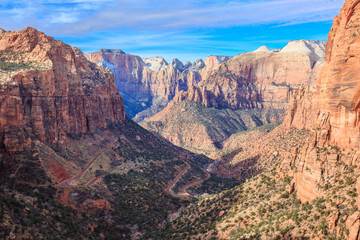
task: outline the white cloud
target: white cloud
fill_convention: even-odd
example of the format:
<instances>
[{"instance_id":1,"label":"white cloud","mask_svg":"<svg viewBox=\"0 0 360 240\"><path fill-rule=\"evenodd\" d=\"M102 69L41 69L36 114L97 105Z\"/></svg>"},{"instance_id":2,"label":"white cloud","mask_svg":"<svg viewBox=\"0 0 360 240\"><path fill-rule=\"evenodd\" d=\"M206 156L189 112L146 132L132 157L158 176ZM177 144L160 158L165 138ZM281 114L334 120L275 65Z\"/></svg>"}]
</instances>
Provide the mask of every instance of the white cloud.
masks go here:
<instances>
[{"instance_id":1,"label":"white cloud","mask_svg":"<svg viewBox=\"0 0 360 240\"><path fill-rule=\"evenodd\" d=\"M282 0L256 1L233 1L229 2L225 1L196 1L197 5L192 1L183 1L173 2L170 6L159 1L136 0L131 3L123 1L119 1L117 5L110 8L106 8L98 12L87 18L80 20L78 25L74 25L69 28L64 29L64 33L79 32L86 32L96 30L115 28L156 29L178 29L204 27L223 27L240 26L252 24L294 24L308 22L330 21L338 12L344 0Z\"/></svg>"},{"instance_id":2,"label":"white cloud","mask_svg":"<svg viewBox=\"0 0 360 240\"><path fill-rule=\"evenodd\" d=\"M63 12L60 13L52 16L52 17L50 21L52 23L73 23L77 21L78 19L78 18L75 14Z\"/></svg>"},{"instance_id":3,"label":"white cloud","mask_svg":"<svg viewBox=\"0 0 360 240\"><path fill-rule=\"evenodd\" d=\"M0 5L0 26L13 30L18 30L19 28L23 28L30 25L44 31L58 32L59 28L68 26L83 19L107 6L116 0L39 0L26 1L20 0L1 0Z\"/></svg>"},{"instance_id":4,"label":"white cloud","mask_svg":"<svg viewBox=\"0 0 360 240\"><path fill-rule=\"evenodd\" d=\"M126 28L135 29L168 29L173 30L208 27L227 27L257 24L272 24L285 25L309 22L329 21L337 14L344 0L265 0L258 1L252 0L234 0L230 1L220 0L187 0L177 1L149 0L64 0L36 0L32 1L4 0L0 3L0 24L11 28L13 19L14 25L25 26L31 23L42 30L66 34L86 33L97 30Z\"/></svg>"}]
</instances>

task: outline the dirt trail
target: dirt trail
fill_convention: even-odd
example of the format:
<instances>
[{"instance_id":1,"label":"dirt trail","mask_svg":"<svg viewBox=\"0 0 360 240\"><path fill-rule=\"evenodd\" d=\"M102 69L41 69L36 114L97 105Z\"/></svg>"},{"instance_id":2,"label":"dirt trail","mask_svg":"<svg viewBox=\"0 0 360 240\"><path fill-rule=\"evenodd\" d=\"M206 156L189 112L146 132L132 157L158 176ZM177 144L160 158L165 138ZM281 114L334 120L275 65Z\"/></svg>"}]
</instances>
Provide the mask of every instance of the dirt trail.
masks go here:
<instances>
[{"instance_id":1,"label":"dirt trail","mask_svg":"<svg viewBox=\"0 0 360 240\"><path fill-rule=\"evenodd\" d=\"M171 190L182 176L187 172L190 167L190 166L187 162L183 162L186 164L186 167L177 175L175 179L170 182L168 186L164 191L174 197L179 197Z\"/></svg>"},{"instance_id":2,"label":"dirt trail","mask_svg":"<svg viewBox=\"0 0 360 240\"><path fill-rule=\"evenodd\" d=\"M190 187L199 184L204 181L208 179L211 175L207 172L206 171L206 176L205 178L194 181L182 187L180 192L179 194L173 193L172 189L184 174L188 171L190 167L189 163L185 162L184 162L186 166L175 178L175 179L170 182L167 187L164 191L174 197L179 198L187 197L190 195L185 191ZM80 173L72 177L62 181L58 186L61 187L77 187L77 181L85 175L85 174L96 160L98 160L100 156L106 152L108 150L103 150L96 155L85 167ZM99 176L95 177L91 179L84 185L82 186L92 186L94 185L108 173L106 173ZM140 168L135 168L132 170L136 171Z\"/></svg>"},{"instance_id":3,"label":"dirt trail","mask_svg":"<svg viewBox=\"0 0 360 240\"><path fill-rule=\"evenodd\" d=\"M105 173L99 176L93 178L88 181L89 182L84 185L85 186L92 186L94 185L101 179L106 175L110 173L108 172L106 173ZM129 170L138 171L141 169L138 167L134 168L132 168ZM126 170L125 170L121 172L117 172L120 173L126 172Z\"/></svg>"},{"instance_id":4,"label":"dirt trail","mask_svg":"<svg viewBox=\"0 0 360 240\"><path fill-rule=\"evenodd\" d=\"M59 187L72 187L77 186L77 181L85 175L85 174L92 165L101 155L107 151L108 150L104 150L100 152L93 158L93 160L89 162L81 172L73 177L70 178L62 181L59 185ZM92 181L96 179L97 177L94 179L90 181ZM89 184L88 182L87 186Z\"/></svg>"},{"instance_id":5,"label":"dirt trail","mask_svg":"<svg viewBox=\"0 0 360 240\"><path fill-rule=\"evenodd\" d=\"M94 185L101 179L106 175L108 174L106 173L104 174L103 174L92 179L87 183L83 186L92 186Z\"/></svg>"},{"instance_id":6,"label":"dirt trail","mask_svg":"<svg viewBox=\"0 0 360 240\"><path fill-rule=\"evenodd\" d=\"M209 178L210 178L210 175L206 170L205 174L206 172L206 176L205 178L196 180L184 186L180 189L180 193L176 195L183 197L189 196L189 193L186 192L187 189L195 185L199 184L203 182Z\"/></svg>"},{"instance_id":7,"label":"dirt trail","mask_svg":"<svg viewBox=\"0 0 360 240\"><path fill-rule=\"evenodd\" d=\"M94 160L90 161L80 173L72 177L62 181L58 186L61 187L78 187L77 182L80 178L82 178L95 161L99 159L99 157L107 151L108 150L104 150L100 152L92 159ZM101 175L93 178L89 180L86 184L80 186L92 186L94 185L106 175L109 173L105 173ZM137 167L136 168L132 168L132 170L137 171L141 168Z\"/></svg>"},{"instance_id":8,"label":"dirt trail","mask_svg":"<svg viewBox=\"0 0 360 240\"><path fill-rule=\"evenodd\" d=\"M177 194L172 191L172 189L180 179L188 170L190 167L190 165L186 162L185 161L186 166L176 177L173 181L170 182L168 186L165 190L165 192L169 194L173 197L180 198L188 197L190 195L185 191L190 187L199 184L206 180L210 177L210 175L206 170L206 176L205 178L196 180L186 185L181 188L180 193Z\"/></svg>"}]
</instances>

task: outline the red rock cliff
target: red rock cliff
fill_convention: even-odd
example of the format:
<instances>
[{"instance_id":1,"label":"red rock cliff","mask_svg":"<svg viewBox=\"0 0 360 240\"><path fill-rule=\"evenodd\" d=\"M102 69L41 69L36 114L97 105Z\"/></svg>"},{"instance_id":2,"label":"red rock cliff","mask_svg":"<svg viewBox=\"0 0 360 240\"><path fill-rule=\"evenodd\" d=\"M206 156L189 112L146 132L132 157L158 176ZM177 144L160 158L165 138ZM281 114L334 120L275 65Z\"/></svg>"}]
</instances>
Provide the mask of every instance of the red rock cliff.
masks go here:
<instances>
[{"instance_id":1,"label":"red rock cliff","mask_svg":"<svg viewBox=\"0 0 360 240\"><path fill-rule=\"evenodd\" d=\"M360 5L358 0L346 0L340 13L334 20L333 26L328 36L326 51L326 61L319 78L312 85L306 86L295 93L288 110L284 123L285 127L307 128L312 131L312 135L303 148L299 150L291 165L297 169L295 175L295 185L299 196L302 201L310 201L325 194L324 190L317 187L322 185L326 180L335 185L335 180L347 177L343 170L359 164L360 132L360 60ZM330 149L337 149L334 154ZM341 163L345 164L345 168L341 167ZM360 192L358 184L356 191Z\"/></svg>"},{"instance_id":2,"label":"red rock cliff","mask_svg":"<svg viewBox=\"0 0 360 240\"><path fill-rule=\"evenodd\" d=\"M227 61L222 63L215 71L211 71L198 85L196 88L190 88L188 92L181 92L175 97L175 101L182 101L186 99L203 103L206 107L215 107L237 109L241 109L264 108L268 107L280 109L286 109L292 89L297 88L303 84L311 82L318 74L322 66L324 55L325 42L299 40L297 41L291 41L284 49L271 51L265 47L260 48L254 52L244 53L234 57Z\"/></svg>"},{"instance_id":3,"label":"red rock cliff","mask_svg":"<svg viewBox=\"0 0 360 240\"><path fill-rule=\"evenodd\" d=\"M209 56L205 61L199 60L192 64L188 62L185 65L176 58L171 63L167 63L162 57L142 58L138 56L127 54L120 50L112 50L100 49L98 52L85 55L89 60L102 66L107 67L114 73L116 85L119 91L123 94L126 107L129 116L133 117L138 113L147 109L152 108L153 110L142 113L143 116L138 115L134 120L140 121L147 117L152 116L160 110L180 91L186 91L190 86L195 86L211 71L218 67L220 63L231 58L228 57Z\"/></svg>"},{"instance_id":4,"label":"red rock cliff","mask_svg":"<svg viewBox=\"0 0 360 240\"><path fill-rule=\"evenodd\" d=\"M340 14L335 18L333 26L328 36L328 41L326 51L326 62L321 72L321 76L313 85L308 88L301 90L294 99L295 105L292 110L294 116L289 116L288 122L291 122L293 126L310 128L324 123L324 116L328 116L326 120L329 126L328 139L327 143L334 144L344 147L360 147L359 115L360 111L360 84L359 80L360 76L360 27L359 23L360 11L360 6L357 0L350 0L345 3ZM311 121L306 122L306 118L309 119L309 113L312 117L317 116L318 122ZM293 109L297 107L297 112ZM313 110L308 111L309 107Z\"/></svg>"},{"instance_id":5,"label":"red rock cliff","mask_svg":"<svg viewBox=\"0 0 360 240\"><path fill-rule=\"evenodd\" d=\"M0 81L0 145L2 149L11 152L24 150L29 144L32 137L51 142L60 142L69 133L83 133L107 126L106 121L119 122L125 120L125 112L121 96L116 89L112 73L95 65L87 60L81 51L68 45L49 37L33 28L27 28L21 31L0 31L0 52L1 56Z\"/></svg>"},{"instance_id":6,"label":"red rock cliff","mask_svg":"<svg viewBox=\"0 0 360 240\"><path fill-rule=\"evenodd\" d=\"M325 102L320 105L323 110L329 112L330 118L330 124L331 128L330 139L331 144L335 144L346 147L360 147L360 133L359 129L360 123L360 28L360 6L359 1L352 0L346 2L341 11L340 15L335 18L333 26L329 34L329 45L326 50L326 63L324 68L318 85L319 87L321 99Z\"/></svg>"}]
</instances>

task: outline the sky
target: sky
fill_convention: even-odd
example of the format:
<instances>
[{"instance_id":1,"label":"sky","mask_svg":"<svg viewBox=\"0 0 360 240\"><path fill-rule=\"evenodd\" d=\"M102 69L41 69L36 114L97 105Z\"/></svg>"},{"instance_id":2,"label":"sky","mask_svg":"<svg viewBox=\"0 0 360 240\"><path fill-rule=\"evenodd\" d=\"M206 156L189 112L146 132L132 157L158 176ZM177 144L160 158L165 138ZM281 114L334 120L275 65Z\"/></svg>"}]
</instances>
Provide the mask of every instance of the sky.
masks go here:
<instances>
[{"instance_id":1,"label":"sky","mask_svg":"<svg viewBox=\"0 0 360 240\"><path fill-rule=\"evenodd\" d=\"M170 1L158 0L34 0L0 0L0 27L6 30L20 30L28 26L33 27L69 44L79 48L86 53L94 52L101 48L120 49L128 53L138 55L142 57L162 56L168 61L176 57L184 62L188 60L192 61L212 55L234 56L246 51L252 51L263 45L267 46L271 49L282 48L291 40L304 39L326 41L333 19L339 12L345 0L193 0L174 0Z\"/></svg>"}]
</instances>

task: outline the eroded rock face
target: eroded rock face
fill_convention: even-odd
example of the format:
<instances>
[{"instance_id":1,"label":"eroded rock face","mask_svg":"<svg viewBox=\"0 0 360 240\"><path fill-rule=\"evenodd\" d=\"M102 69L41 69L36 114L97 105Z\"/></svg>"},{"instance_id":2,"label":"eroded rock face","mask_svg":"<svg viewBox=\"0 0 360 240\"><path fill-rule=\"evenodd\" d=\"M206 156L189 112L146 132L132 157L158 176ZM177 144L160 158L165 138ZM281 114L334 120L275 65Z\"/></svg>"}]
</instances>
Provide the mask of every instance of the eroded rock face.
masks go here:
<instances>
[{"instance_id":1,"label":"eroded rock face","mask_svg":"<svg viewBox=\"0 0 360 240\"><path fill-rule=\"evenodd\" d=\"M203 103L207 107L239 109L265 108L266 107L285 109L287 105L292 90L306 83L312 82L317 76L321 68L324 59L325 47L325 43L316 41L299 40L297 41L291 41L284 49L271 51L264 46L253 52L245 53L239 55L219 65L217 69L209 74L196 86L191 88L186 92L181 92L175 97L175 101L182 101L186 99Z\"/></svg>"},{"instance_id":2,"label":"eroded rock face","mask_svg":"<svg viewBox=\"0 0 360 240\"><path fill-rule=\"evenodd\" d=\"M360 59L359 55L360 49L358 32L360 34L360 29L358 25L360 13L359 5L357 1L347 1L342 9L340 14L334 19L334 23L328 38L328 44L326 50L326 62L322 70L320 79L311 86L300 91L294 99L295 104L292 108L297 108L294 116L290 116L289 121L293 122L293 126L300 127L311 127L320 125L324 125L325 120L328 124L328 143L337 145L341 147L360 147L359 117L360 95L360 85L358 80L360 76ZM309 116L304 114L301 117L300 112L306 113L317 117L318 121L306 122L305 118ZM303 106L294 106L299 104ZM308 111L311 107L312 111Z\"/></svg>"},{"instance_id":3,"label":"eroded rock face","mask_svg":"<svg viewBox=\"0 0 360 240\"><path fill-rule=\"evenodd\" d=\"M211 71L215 69L224 61L230 59L227 57L211 56L204 61L200 60L193 63L184 64L176 58L169 65L163 57L143 58L137 56L126 54L120 50L105 50L101 49L96 53L92 53L85 55L89 60L103 67L108 67L114 73L116 85L119 91L123 95L128 116L132 117L136 121L140 121L155 114L168 104L173 98L178 91L187 91L190 86L195 86ZM145 110L146 111L138 115L137 114Z\"/></svg>"},{"instance_id":4,"label":"eroded rock face","mask_svg":"<svg viewBox=\"0 0 360 240\"><path fill-rule=\"evenodd\" d=\"M302 201L309 201L322 196L323 191L315 187L320 183L324 183L325 179L331 179L335 176L343 176L345 170L340 168L339 164L343 162L348 166L354 166L359 164L360 133L359 129L360 105L360 59L359 55L360 51L360 30L359 26L360 8L359 2L354 0L347 0L340 13L334 20L333 26L329 34L326 50L326 60L319 79L309 86L304 87L296 92L291 102L284 124L287 127L307 128L313 131L312 137L308 139L306 144L295 158L293 164L298 170L295 176L295 185L299 196ZM331 146L349 154L344 154L339 151L334 154L329 152ZM357 226L355 231L359 231Z\"/></svg>"},{"instance_id":5,"label":"eroded rock face","mask_svg":"<svg viewBox=\"0 0 360 240\"><path fill-rule=\"evenodd\" d=\"M284 112L268 111L262 111L258 109L246 110L217 109L211 108L207 108L198 102L190 101L184 101L179 103L171 102L166 108L149 119L140 123L144 128L152 132L156 132L174 144L181 147L196 153L203 154L209 156L224 146L223 144L232 134L254 128L258 126L269 122L280 123ZM195 98L200 95L196 94Z\"/></svg>"},{"instance_id":6,"label":"eroded rock face","mask_svg":"<svg viewBox=\"0 0 360 240\"><path fill-rule=\"evenodd\" d=\"M119 122L125 120L125 111L121 95L117 92L112 73L95 65L87 60L81 51L68 45L49 37L33 28L27 28L21 31L0 32L0 49L2 63L9 63L13 68L0 67L0 145L2 149L11 152L22 151L30 145L30 138L37 138L43 141L54 142L61 142L68 133L83 133L107 127L106 121Z\"/></svg>"},{"instance_id":7,"label":"eroded rock face","mask_svg":"<svg viewBox=\"0 0 360 240\"><path fill-rule=\"evenodd\" d=\"M271 51L265 46L261 47L253 52L241 54L224 62L218 61L218 57L211 57L206 60L206 66L212 66L212 70L203 73L206 67L201 70L203 80L196 85L189 86L188 90L178 92L171 103L159 113L144 121L142 125L149 130L157 132L176 145L198 152L209 154L218 149L227 138L232 134L270 123L278 124L282 122L292 91L313 80L318 74L323 64L325 52L325 42L299 40L290 42L284 49ZM223 109L227 113L222 117L231 127L225 131L219 131L218 126L225 124L214 120L213 124L205 124L210 117L206 111L200 111L204 116L196 116L191 109L183 109L190 112L181 112L182 104L189 102L201 103L206 108L218 108L220 113ZM243 128L233 127L239 125ZM221 138L217 136L221 133ZM192 146L197 146L195 150Z\"/></svg>"}]
</instances>

